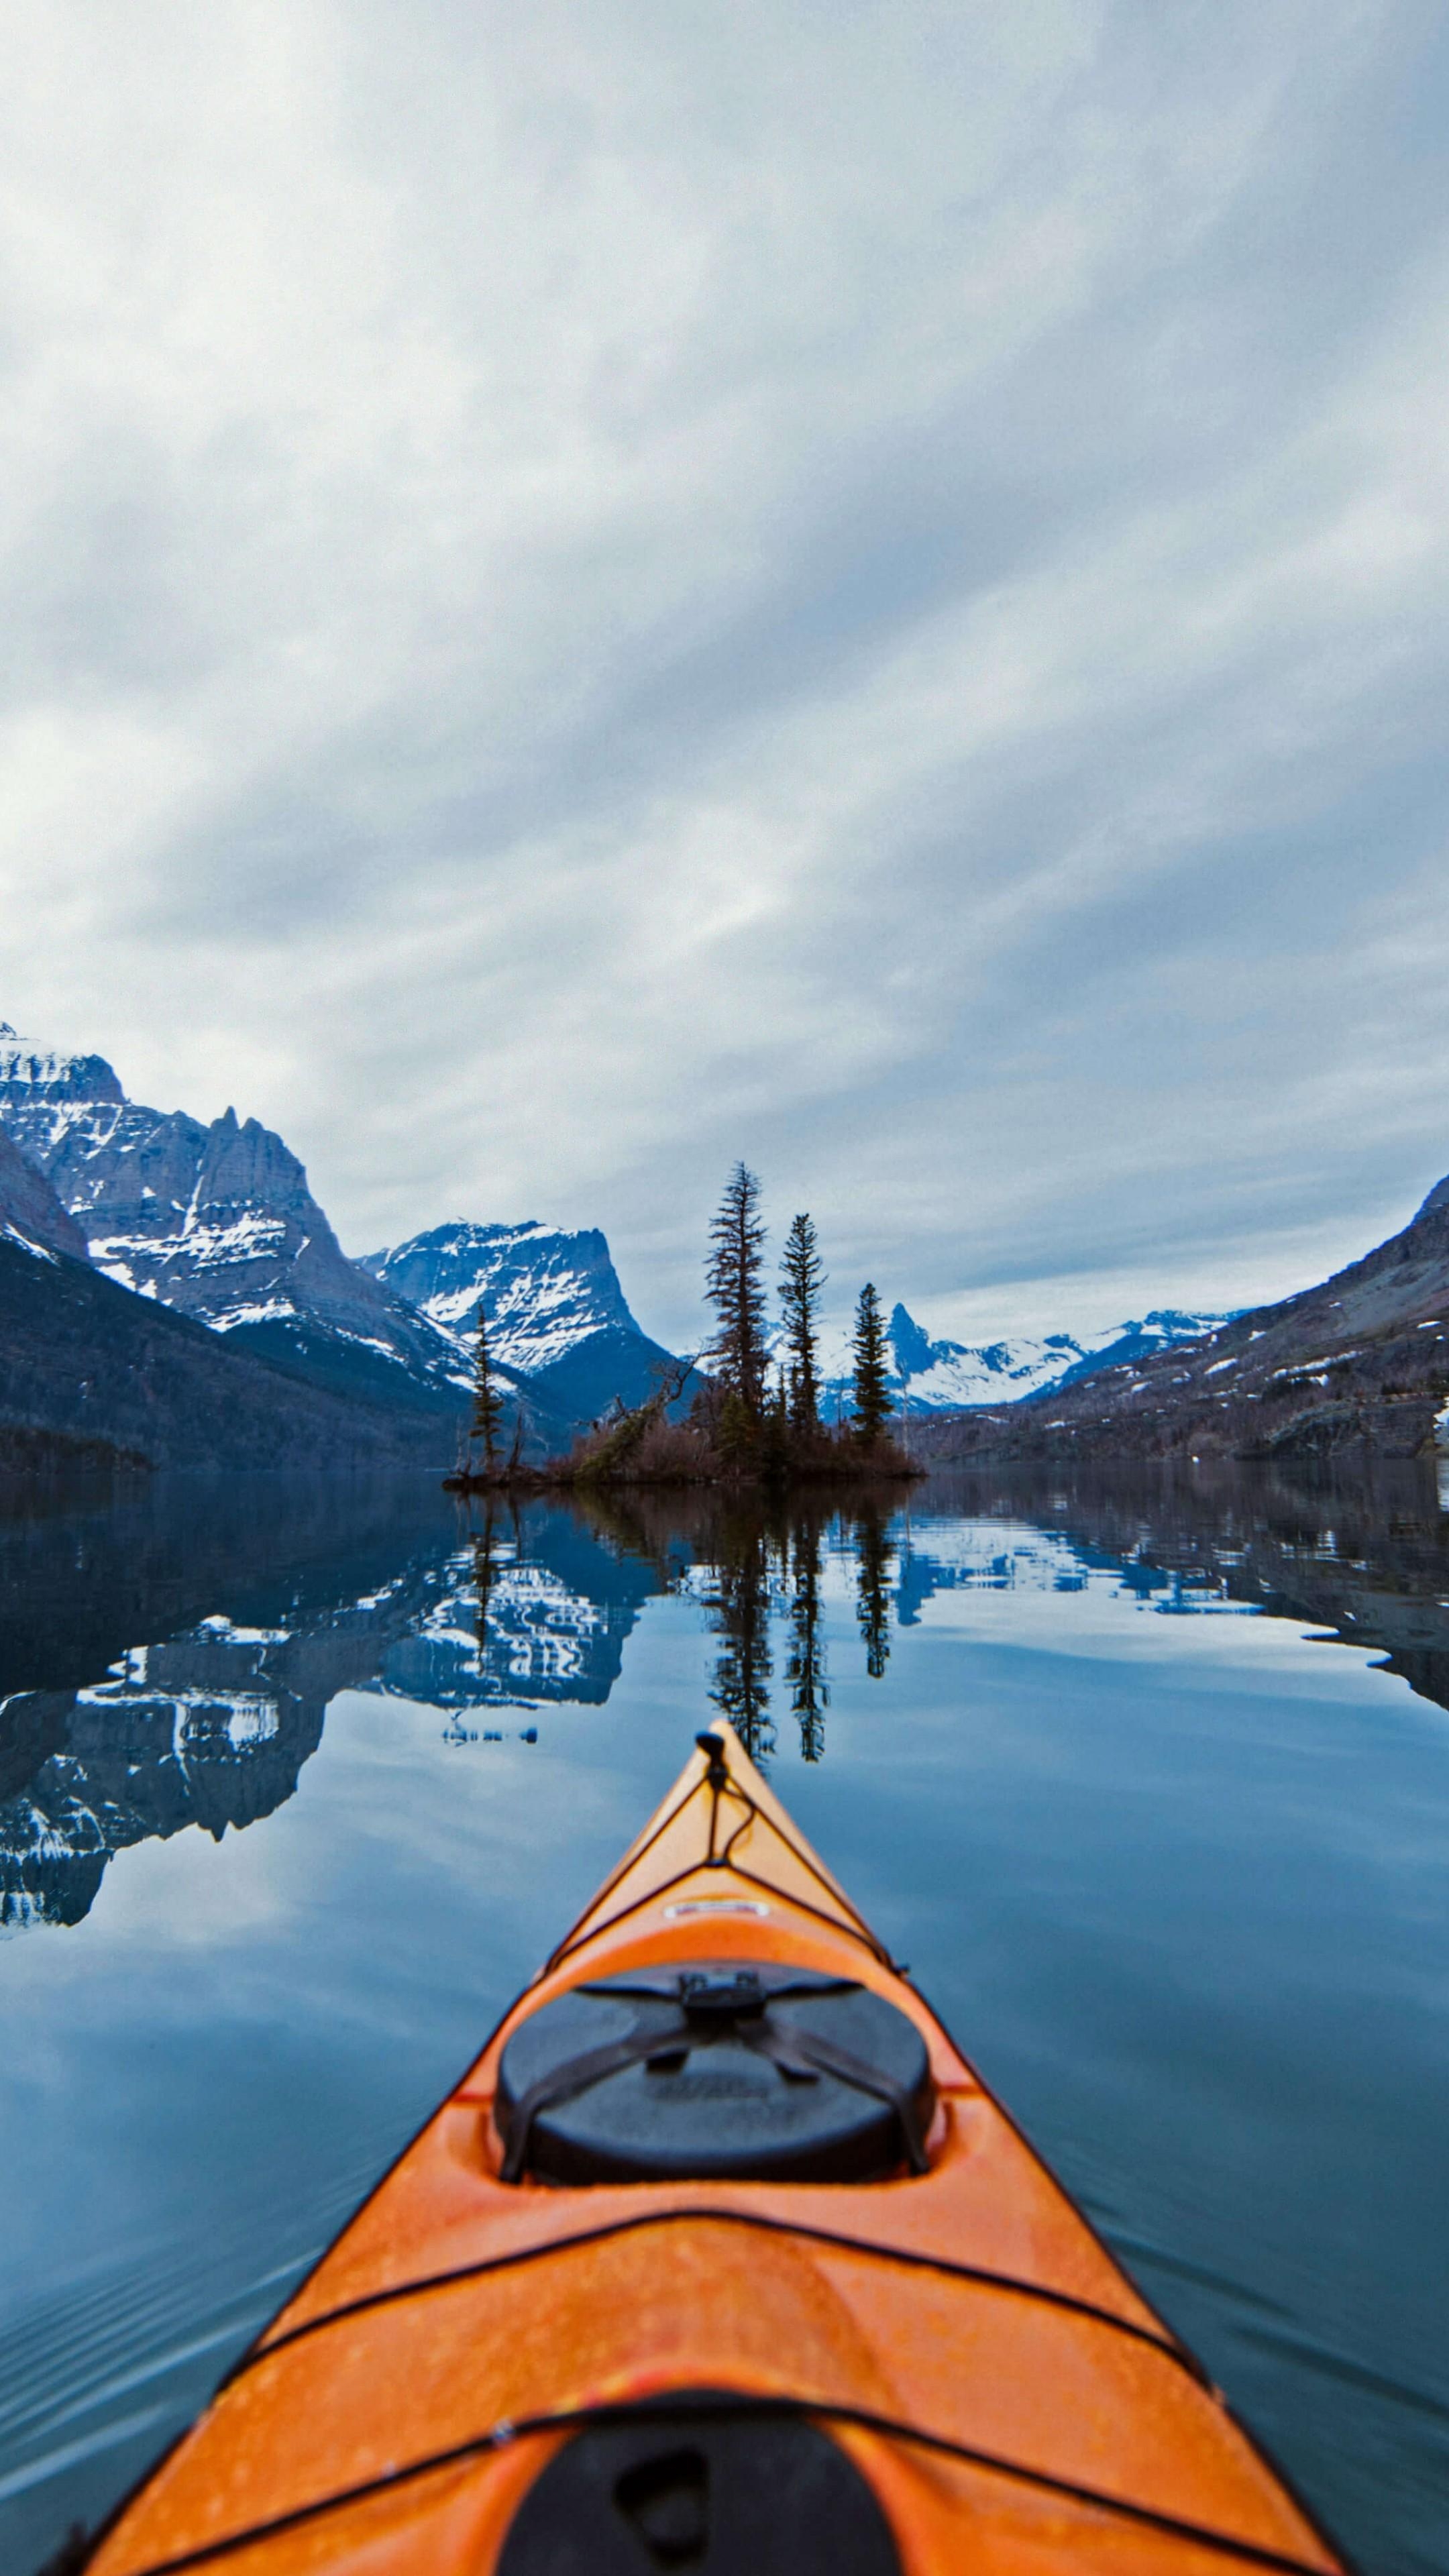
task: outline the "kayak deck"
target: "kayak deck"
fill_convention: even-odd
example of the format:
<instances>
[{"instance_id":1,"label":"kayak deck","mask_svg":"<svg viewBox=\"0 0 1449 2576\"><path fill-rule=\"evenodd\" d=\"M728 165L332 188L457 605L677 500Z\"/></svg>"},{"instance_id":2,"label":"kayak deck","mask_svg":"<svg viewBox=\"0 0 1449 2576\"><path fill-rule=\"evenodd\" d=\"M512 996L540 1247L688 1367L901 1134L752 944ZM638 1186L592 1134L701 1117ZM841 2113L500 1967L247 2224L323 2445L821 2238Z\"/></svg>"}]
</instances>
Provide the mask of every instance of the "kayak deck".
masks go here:
<instances>
[{"instance_id":1,"label":"kayak deck","mask_svg":"<svg viewBox=\"0 0 1449 2576\"><path fill-rule=\"evenodd\" d=\"M145 2576L216 2563L250 2576L333 2570L379 2576L532 2576L532 2570L770 2569L769 2506L816 2443L811 2527L825 2546L834 2462L870 2492L827 2557L791 2555L790 2565L1009 2576L1273 2568L1331 2576L1343 2563L1044 2166L807 1844L726 1724L701 1741L670 1795L467 2073L179 2444L101 2536L93 2576ZM607 1980L682 1971L699 1963L851 1983L904 2013L924 2040L933 2095L923 2170L858 2181L609 2180L568 2187L505 2177L498 2066L510 2039L534 2014ZM561 2498L589 2472L624 2497L622 2537L594 2521L575 2555L544 2533L544 2470ZM752 2484L756 2492L732 2542L726 2497ZM651 2503L650 2442L666 2483Z\"/></svg>"}]
</instances>

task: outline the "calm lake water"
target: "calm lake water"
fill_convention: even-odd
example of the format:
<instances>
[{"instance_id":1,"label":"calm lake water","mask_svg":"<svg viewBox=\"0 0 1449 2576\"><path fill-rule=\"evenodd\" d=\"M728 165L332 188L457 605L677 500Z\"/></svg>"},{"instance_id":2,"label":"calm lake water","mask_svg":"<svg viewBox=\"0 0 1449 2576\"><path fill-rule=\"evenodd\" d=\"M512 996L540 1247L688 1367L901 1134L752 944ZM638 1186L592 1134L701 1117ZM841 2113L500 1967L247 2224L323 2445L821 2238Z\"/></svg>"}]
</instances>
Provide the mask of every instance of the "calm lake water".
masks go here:
<instances>
[{"instance_id":1,"label":"calm lake water","mask_svg":"<svg viewBox=\"0 0 1449 2576\"><path fill-rule=\"evenodd\" d=\"M1443 2576L1449 2549L1449 1525L1427 1470L1318 1489L1260 1475L1061 1482L980 1476L768 1519L670 1502L592 1520L540 1504L472 1524L428 1485L165 1482L119 1505L98 1494L0 1501L0 2566L27 2576L75 2519L93 2522L183 2422L445 2088L667 1786L714 1703L746 1730L801 1824L1138 2277L1372 2576Z\"/></svg>"}]
</instances>

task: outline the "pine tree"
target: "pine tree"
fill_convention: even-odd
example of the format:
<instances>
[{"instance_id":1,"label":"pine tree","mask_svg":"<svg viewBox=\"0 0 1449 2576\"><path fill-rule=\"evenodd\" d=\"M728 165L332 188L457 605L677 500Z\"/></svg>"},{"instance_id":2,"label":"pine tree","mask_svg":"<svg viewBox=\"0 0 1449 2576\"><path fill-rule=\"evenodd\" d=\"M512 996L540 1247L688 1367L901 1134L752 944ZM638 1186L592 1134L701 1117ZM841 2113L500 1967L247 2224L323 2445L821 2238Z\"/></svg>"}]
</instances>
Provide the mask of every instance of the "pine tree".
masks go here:
<instances>
[{"instance_id":1,"label":"pine tree","mask_svg":"<svg viewBox=\"0 0 1449 2576\"><path fill-rule=\"evenodd\" d=\"M807 1435L817 1429L819 1421L818 1333L819 1295L826 1278L811 1217L799 1212L792 1221L781 1261L781 1309L789 1361L792 1428Z\"/></svg>"},{"instance_id":2,"label":"pine tree","mask_svg":"<svg viewBox=\"0 0 1449 2576\"><path fill-rule=\"evenodd\" d=\"M791 1465L790 1442L791 1417L790 1398L784 1373L782 1369L764 1407L759 1446L761 1471L768 1480L779 1483L788 1477Z\"/></svg>"},{"instance_id":3,"label":"pine tree","mask_svg":"<svg viewBox=\"0 0 1449 2576\"><path fill-rule=\"evenodd\" d=\"M875 1285L868 1283L861 1290L857 1306L853 1338L855 1435L863 1445L873 1445L879 1438L892 1411L886 1338Z\"/></svg>"},{"instance_id":4,"label":"pine tree","mask_svg":"<svg viewBox=\"0 0 1449 2576\"><path fill-rule=\"evenodd\" d=\"M713 1418L713 1447L726 1468L746 1473L754 1463L759 1447L760 1420L733 1387L727 1387L722 1399L718 1401Z\"/></svg>"},{"instance_id":5,"label":"pine tree","mask_svg":"<svg viewBox=\"0 0 1449 2576\"><path fill-rule=\"evenodd\" d=\"M488 1347L484 1304L480 1301L478 1310L474 1378L474 1406L469 1437L484 1440L485 1469L491 1474L494 1468L503 1412L502 1400Z\"/></svg>"},{"instance_id":6,"label":"pine tree","mask_svg":"<svg viewBox=\"0 0 1449 2576\"><path fill-rule=\"evenodd\" d=\"M761 1280L765 1228L760 1212L760 1184L742 1161L735 1166L710 1229L711 1249L707 1267L707 1293L718 1321L707 1355L726 1397L733 1395L752 1420L757 1420L761 1411L765 1370L765 1303Z\"/></svg>"}]
</instances>

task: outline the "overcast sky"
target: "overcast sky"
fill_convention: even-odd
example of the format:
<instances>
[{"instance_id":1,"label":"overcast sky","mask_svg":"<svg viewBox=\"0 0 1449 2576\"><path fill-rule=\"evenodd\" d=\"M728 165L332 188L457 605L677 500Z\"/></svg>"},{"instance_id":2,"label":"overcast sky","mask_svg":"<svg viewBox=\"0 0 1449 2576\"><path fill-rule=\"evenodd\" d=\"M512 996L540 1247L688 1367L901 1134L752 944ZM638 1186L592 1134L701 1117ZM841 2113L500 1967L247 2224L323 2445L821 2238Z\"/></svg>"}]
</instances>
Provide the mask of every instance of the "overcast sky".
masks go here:
<instances>
[{"instance_id":1,"label":"overcast sky","mask_svg":"<svg viewBox=\"0 0 1449 2576\"><path fill-rule=\"evenodd\" d=\"M810 1206L842 1296L868 1274L939 1330L1096 1325L1155 1303L1241 1304L1303 1284L1397 1225L1449 1162L1449 871L1446 867L1449 9L1433 0L831 0L11 0L0 112L0 545L0 1012L29 1036L108 1053L135 1097L212 1117L230 1102L283 1131L352 1252L456 1216L604 1224L640 1321L674 1341L695 1327L703 1224L737 1154L760 1170L776 1225Z\"/></svg>"}]
</instances>

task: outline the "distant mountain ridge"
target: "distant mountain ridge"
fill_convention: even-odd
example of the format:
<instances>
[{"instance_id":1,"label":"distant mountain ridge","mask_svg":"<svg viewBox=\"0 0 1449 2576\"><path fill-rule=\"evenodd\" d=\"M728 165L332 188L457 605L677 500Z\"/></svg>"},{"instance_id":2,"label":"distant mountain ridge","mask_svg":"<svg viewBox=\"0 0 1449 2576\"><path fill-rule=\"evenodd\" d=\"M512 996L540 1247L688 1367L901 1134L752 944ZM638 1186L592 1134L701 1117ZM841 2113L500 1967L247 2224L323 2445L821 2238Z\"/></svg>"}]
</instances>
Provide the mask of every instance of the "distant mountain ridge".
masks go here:
<instances>
[{"instance_id":1,"label":"distant mountain ridge","mask_svg":"<svg viewBox=\"0 0 1449 2576\"><path fill-rule=\"evenodd\" d=\"M1427 1453L1449 1429L1449 1180L1446 1175L1402 1230L1327 1280L1275 1304L1240 1312L1199 1341L1120 1363L1012 1409L981 1407L931 1426L927 1454L937 1459L1138 1456L1326 1458L1356 1448L1404 1458Z\"/></svg>"},{"instance_id":2,"label":"distant mountain ridge","mask_svg":"<svg viewBox=\"0 0 1449 2576\"><path fill-rule=\"evenodd\" d=\"M296 1157L277 1133L230 1109L210 1122L132 1102L105 1057L33 1046L0 1021L0 1242L84 1262L139 1298L189 1317L311 1387L431 1422L450 1453L465 1423L479 1303L486 1305L494 1366L523 1414L531 1453L567 1446L576 1429L618 1402L635 1405L651 1393L671 1355L638 1327L601 1230L455 1220L355 1260L344 1252ZM1094 1335L1009 1336L972 1346L929 1335L899 1301L887 1326L897 1405L910 1418L1025 1402L1220 1330L1224 1317L1159 1309ZM849 1416L853 1389L848 1335L839 1331L822 1348L822 1408L828 1421ZM90 1436L89 1423L69 1425L62 1387L57 1408L72 1436ZM96 1328L114 1342L114 1316L100 1308ZM0 1416L14 1410L0 1386Z\"/></svg>"},{"instance_id":3,"label":"distant mountain ridge","mask_svg":"<svg viewBox=\"0 0 1449 2576\"><path fill-rule=\"evenodd\" d=\"M887 1339L893 1359L893 1390L898 1407L907 1417L927 1416L985 1404L1018 1404L1127 1361L1135 1361L1218 1329L1226 1319L1221 1313L1203 1314L1164 1309L1109 1327L1097 1336L1079 1337L1064 1333L1008 1337L974 1346L930 1337L899 1301L888 1318ZM827 1344L822 1389L826 1419L849 1413L852 1381L848 1342L840 1335Z\"/></svg>"}]
</instances>

